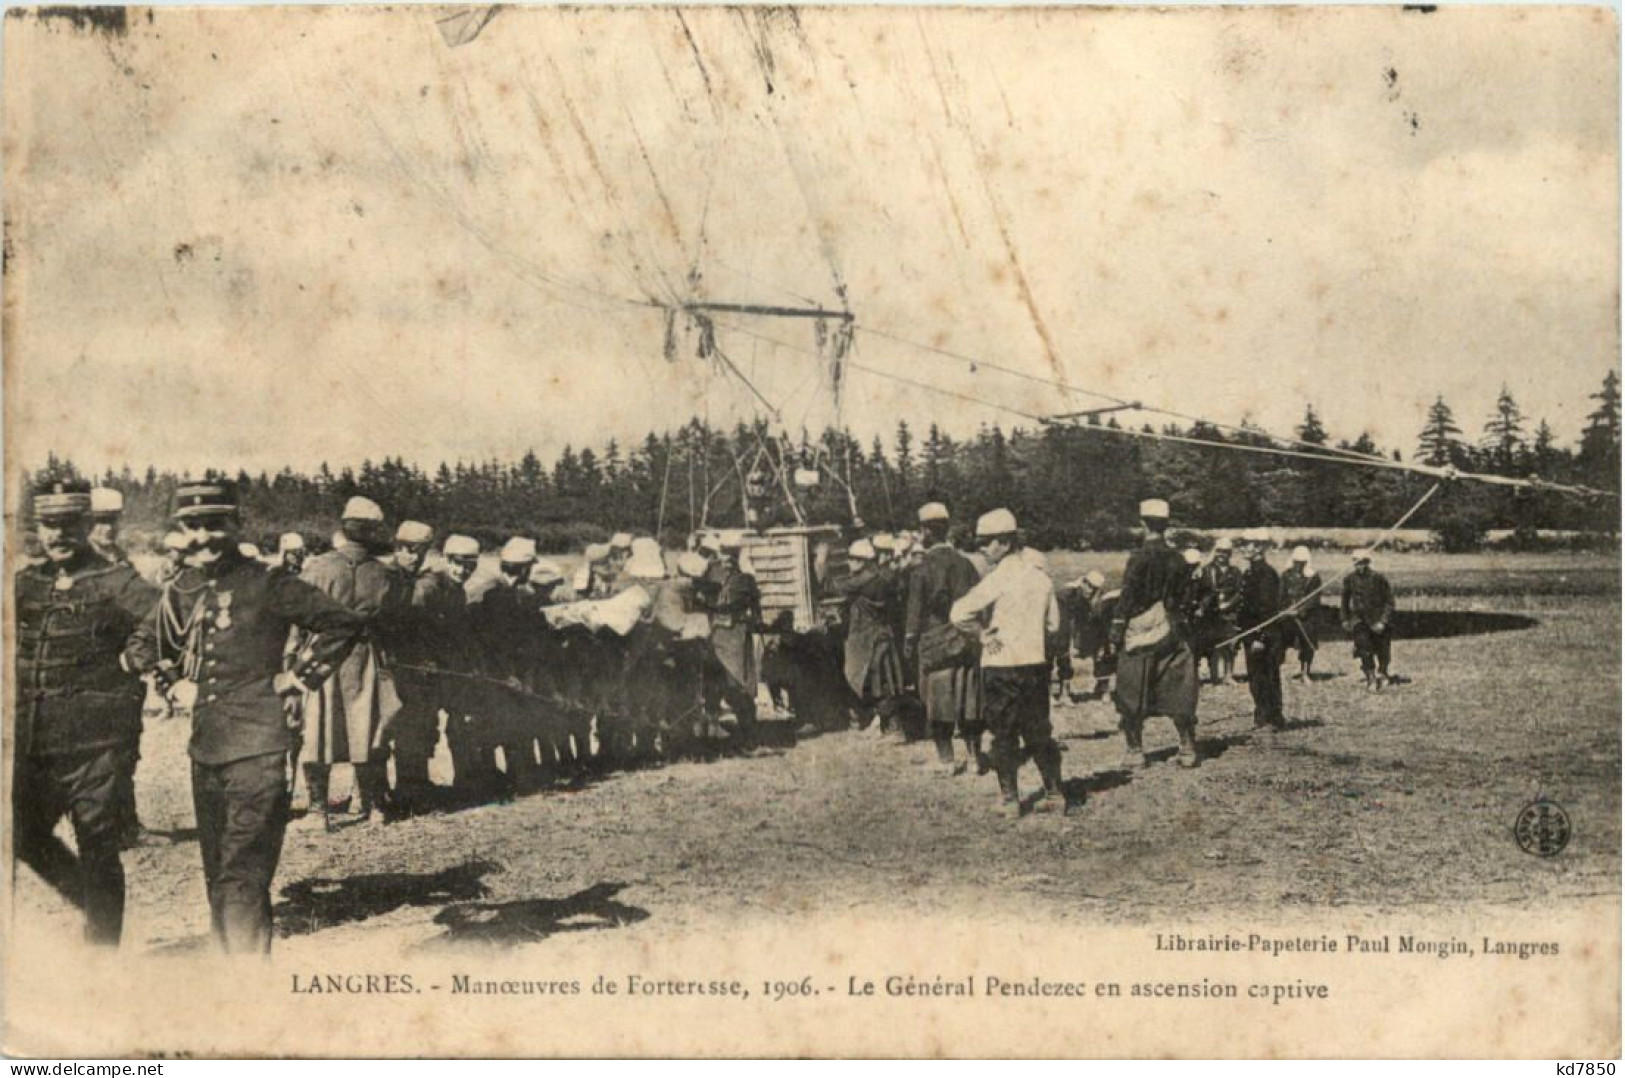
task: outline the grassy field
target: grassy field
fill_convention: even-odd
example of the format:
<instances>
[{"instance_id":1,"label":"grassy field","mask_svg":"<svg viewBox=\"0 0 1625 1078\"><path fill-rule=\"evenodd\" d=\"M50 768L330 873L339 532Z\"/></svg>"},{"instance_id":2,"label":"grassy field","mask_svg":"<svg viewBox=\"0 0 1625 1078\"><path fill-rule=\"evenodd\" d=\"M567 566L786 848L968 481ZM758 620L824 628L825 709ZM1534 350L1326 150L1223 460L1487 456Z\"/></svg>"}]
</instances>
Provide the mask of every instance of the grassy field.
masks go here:
<instances>
[{"instance_id":1,"label":"grassy field","mask_svg":"<svg viewBox=\"0 0 1625 1078\"><path fill-rule=\"evenodd\" d=\"M361 933L411 949L457 942L530 943L581 923L660 933L726 918L974 910L996 897L1002 912L1092 923L1142 922L1205 911L1445 908L1556 903L1620 891L1620 620L1618 559L1579 556L1490 558L1407 555L1382 559L1401 594L1402 624L1453 624L1467 631L1413 636L1396 642L1394 671L1405 680L1382 694L1364 693L1346 642L1328 641L1313 684L1287 682L1287 732L1255 733L1245 685L1204 686L1200 728L1206 763L1191 773L1172 766L1173 730L1160 719L1147 727L1155 767L1125 771L1112 707L1099 701L1055 709L1070 785L1085 805L1074 817L996 818L992 777L937 778L926 747L883 745L871 733L841 732L736 757L655 767L494 805L368 829L291 831L275 891L279 927L295 954ZM189 805L181 723L152 723L138 782L146 822L180 841L126 854L131 894L126 946L169 954L202 947L208 923ZM1511 837L1518 810L1537 795L1561 802L1575 825L1569 849L1553 859L1526 855ZM39 926L72 931L73 915L26 873L18 897ZM1063 579L1093 566L1119 572L1121 556L1057 555L1052 568ZM1512 616L1515 623L1478 622L1465 615Z\"/></svg>"}]
</instances>

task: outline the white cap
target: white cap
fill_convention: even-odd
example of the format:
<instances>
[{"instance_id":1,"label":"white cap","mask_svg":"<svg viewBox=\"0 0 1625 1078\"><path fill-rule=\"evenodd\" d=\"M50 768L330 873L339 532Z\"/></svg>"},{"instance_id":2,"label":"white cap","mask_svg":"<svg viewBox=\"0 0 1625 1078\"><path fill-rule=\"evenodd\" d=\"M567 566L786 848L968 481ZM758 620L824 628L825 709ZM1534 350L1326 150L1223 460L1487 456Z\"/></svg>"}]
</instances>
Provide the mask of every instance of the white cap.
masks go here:
<instances>
[{"instance_id":1,"label":"white cap","mask_svg":"<svg viewBox=\"0 0 1625 1078\"><path fill-rule=\"evenodd\" d=\"M945 504L940 502L933 502L923 505L918 512L918 518L921 523L940 520L945 521L950 519L950 514Z\"/></svg>"},{"instance_id":2,"label":"white cap","mask_svg":"<svg viewBox=\"0 0 1625 1078\"><path fill-rule=\"evenodd\" d=\"M1139 516L1143 518L1167 520L1170 515L1169 503L1163 499L1147 499L1140 502L1139 509Z\"/></svg>"},{"instance_id":3,"label":"white cap","mask_svg":"<svg viewBox=\"0 0 1625 1078\"><path fill-rule=\"evenodd\" d=\"M278 543L278 552L283 553L306 550L305 543L301 534L296 532L289 532L280 536Z\"/></svg>"},{"instance_id":4,"label":"white cap","mask_svg":"<svg viewBox=\"0 0 1625 1078\"><path fill-rule=\"evenodd\" d=\"M240 555L246 558L257 560L261 557L261 551L257 545L249 542L239 543L239 551Z\"/></svg>"},{"instance_id":5,"label":"white cap","mask_svg":"<svg viewBox=\"0 0 1625 1078\"><path fill-rule=\"evenodd\" d=\"M859 539L850 544L848 551L848 558L852 560L873 560L877 557L875 545L866 539Z\"/></svg>"},{"instance_id":6,"label":"white cap","mask_svg":"<svg viewBox=\"0 0 1625 1078\"><path fill-rule=\"evenodd\" d=\"M630 548L631 554L626 571L630 576L639 579L658 580L666 577L666 568L661 549L657 541L650 537L640 537L631 541Z\"/></svg>"},{"instance_id":7,"label":"white cap","mask_svg":"<svg viewBox=\"0 0 1625 1078\"><path fill-rule=\"evenodd\" d=\"M899 555L905 554L912 550L916 544L914 537L908 533L903 533L896 536L894 546L894 552Z\"/></svg>"},{"instance_id":8,"label":"white cap","mask_svg":"<svg viewBox=\"0 0 1625 1078\"><path fill-rule=\"evenodd\" d=\"M742 549L745 544L746 532L740 529L729 529L720 534L721 549L726 550L735 550Z\"/></svg>"},{"instance_id":9,"label":"white cap","mask_svg":"<svg viewBox=\"0 0 1625 1078\"><path fill-rule=\"evenodd\" d=\"M1309 550L1306 546L1300 545L1291 550L1291 560L1294 562L1302 562L1306 563L1310 561L1311 555Z\"/></svg>"},{"instance_id":10,"label":"white cap","mask_svg":"<svg viewBox=\"0 0 1625 1078\"><path fill-rule=\"evenodd\" d=\"M1243 537L1245 542L1256 544L1270 544L1271 538L1269 530L1265 528L1254 528L1246 531Z\"/></svg>"},{"instance_id":11,"label":"white cap","mask_svg":"<svg viewBox=\"0 0 1625 1078\"><path fill-rule=\"evenodd\" d=\"M617 550L631 550L635 541L630 533L624 532L619 532L614 534L609 543L610 547Z\"/></svg>"},{"instance_id":12,"label":"white cap","mask_svg":"<svg viewBox=\"0 0 1625 1078\"><path fill-rule=\"evenodd\" d=\"M682 575L693 578L697 578L704 575L708 566L706 560L700 555L694 552L685 552L677 559L677 568Z\"/></svg>"},{"instance_id":13,"label":"white cap","mask_svg":"<svg viewBox=\"0 0 1625 1078\"><path fill-rule=\"evenodd\" d=\"M584 551L584 556L588 564L594 564L606 561L612 551L608 543L594 543L587 546Z\"/></svg>"},{"instance_id":14,"label":"white cap","mask_svg":"<svg viewBox=\"0 0 1625 1078\"><path fill-rule=\"evenodd\" d=\"M981 516L977 521L975 534L978 539L1013 534L1017 531L1017 522L1015 516L1008 509L996 509Z\"/></svg>"},{"instance_id":15,"label":"white cap","mask_svg":"<svg viewBox=\"0 0 1625 1078\"><path fill-rule=\"evenodd\" d=\"M382 510L375 502L368 498L360 496L349 498L340 519L349 520L382 522L384 518Z\"/></svg>"},{"instance_id":16,"label":"white cap","mask_svg":"<svg viewBox=\"0 0 1625 1078\"><path fill-rule=\"evenodd\" d=\"M515 564L534 563L537 557L536 543L533 539L517 536L508 540L501 550L499 559L504 563L511 563Z\"/></svg>"},{"instance_id":17,"label":"white cap","mask_svg":"<svg viewBox=\"0 0 1625 1078\"><path fill-rule=\"evenodd\" d=\"M1186 563L1193 566L1201 564L1202 558L1201 552L1196 548L1193 547L1185 549L1183 556Z\"/></svg>"},{"instance_id":18,"label":"white cap","mask_svg":"<svg viewBox=\"0 0 1625 1078\"><path fill-rule=\"evenodd\" d=\"M1372 559L1371 551L1366 549L1361 549L1353 552L1351 558L1354 563L1367 562L1369 563Z\"/></svg>"},{"instance_id":19,"label":"white cap","mask_svg":"<svg viewBox=\"0 0 1625 1078\"><path fill-rule=\"evenodd\" d=\"M122 513L124 506L124 499L122 493L115 489L103 487L97 487L90 490L91 512L95 515L113 514Z\"/></svg>"},{"instance_id":20,"label":"white cap","mask_svg":"<svg viewBox=\"0 0 1625 1078\"><path fill-rule=\"evenodd\" d=\"M189 546L186 537L177 531L170 531L163 537L163 545L166 550L177 552L188 550Z\"/></svg>"},{"instance_id":21,"label":"white cap","mask_svg":"<svg viewBox=\"0 0 1625 1078\"><path fill-rule=\"evenodd\" d=\"M403 521L396 530L395 539L396 543L419 544L426 544L432 541L433 535L433 529L426 524L416 521Z\"/></svg>"},{"instance_id":22,"label":"white cap","mask_svg":"<svg viewBox=\"0 0 1625 1078\"><path fill-rule=\"evenodd\" d=\"M1213 549L1215 553L1220 552L1231 552L1235 546L1229 537L1221 537L1215 544Z\"/></svg>"},{"instance_id":23,"label":"white cap","mask_svg":"<svg viewBox=\"0 0 1625 1078\"><path fill-rule=\"evenodd\" d=\"M1092 586L1098 589L1104 587L1106 581L1104 576L1099 570L1091 570L1084 575L1083 579Z\"/></svg>"},{"instance_id":24,"label":"white cap","mask_svg":"<svg viewBox=\"0 0 1625 1078\"><path fill-rule=\"evenodd\" d=\"M555 563L548 561L542 560L535 562L531 569L530 580L537 584L560 583L564 580L563 573Z\"/></svg>"},{"instance_id":25,"label":"white cap","mask_svg":"<svg viewBox=\"0 0 1625 1078\"><path fill-rule=\"evenodd\" d=\"M711 532L706 532L700 536L698 545L700 550L715 552L720 552L722 549L722 542L720 537L717 533Z\"/></svg>"},{"instance_id":26,"label":"white cap","mask_svg":"<svg viewBox=\"0 0 1625 1078\"><path fill-rule=\"evenodd\" d=\"M878 533L872 537L873 548L877 551L891 551L896 549L897 542L896 537L888 533Z\"/></svg>"},{"instance_id":27,"label":"white cap","mask_svg":"<svg viewBox=\"0 0 1625 1078\"><path fill-rule=\"evenodd\" d=\"M442 551L446 557L477 557L480 552L480 544L475 538L455 533L447 538Z\"/></svg>"}]
</instances>

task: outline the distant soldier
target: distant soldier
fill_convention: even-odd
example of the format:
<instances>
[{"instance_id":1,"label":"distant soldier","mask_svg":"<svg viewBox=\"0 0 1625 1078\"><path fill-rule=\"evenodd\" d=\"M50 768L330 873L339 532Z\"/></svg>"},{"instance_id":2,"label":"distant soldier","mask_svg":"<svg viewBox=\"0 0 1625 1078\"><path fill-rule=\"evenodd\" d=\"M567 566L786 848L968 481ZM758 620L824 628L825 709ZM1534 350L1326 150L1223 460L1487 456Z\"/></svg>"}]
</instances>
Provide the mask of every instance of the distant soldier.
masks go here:
<instances>
[{"instance_id":1,"label":"distant soldier","mask_svg":"<svg viewBox=\"0 0 1625 1078\"><path fill-rule=\"evenodd\" d=\"M128 564L129 558L120 544L121 519L124 508L124 498L121 492L113 488L98 487L91 490L92 524L90 534L90 544L97 554L113 564Z\"/></svg>"},{"instance_id":2,"label":"distant soldier","mask_svg":"<svg viewBox=\"0 0 1625 1078\"><path fill-rule=\"evenodd\" d=\"M402 707L385 733L395 766L394 806L406 815L422 810L433 792L428 766L439 740L439 713L444 704L455 710L459 686L451 686L440 671L457 672L467 668L461 657L467 644L466 593L451 571L426 566L433 539L433 529L418 521L403 521L395 532L394 568L410 591L410 603L390 629L388 641L395 663L395 680Z\"/></svg>"},{"instance_id":3,"label":"distant soldier","mask_svg":"<svg viewBox=\"0 0 1625 1078\"><path fill-rule=\"evenodd\" d=\"M86 484L50 480L36 488L33 498L34 525L45 560L19 570L14 582L16 696L12 820L16 855L84 914L87 942L117 947L122 935L126 880L119 855L128 819L145 692L142 683L130 673L120 654L140 621L150 614L158 593L128 565L107 560L90 545L91 497ZM77 856L52 833L64 814L72 820Z\"/></svg>"},{"instance_id":4,"label":"distant soldier","mask_svg":"<svg viewBox=\"0 0 1625 1078\"><path fill-rule=\"evenodd\" d=\"M715 556L698 586L710 617L711 660L707 668L705 695L707 715L715 723L725 702L736 718L738 738L747 748L755 742L757 721L756 700L758 681L754 636L761 621L760 593L755 577L741 567L742 536L730 533L727 537L714 538Z\"/></svg>"},{"instance_id":5,"label":"distant soldier","mask_svg":"<svg viewBox=\"0 0 1625 1078\"><path fill-rule=\"evenodd\" d=\"M584 563L577 571L572 582L572 589L577 600L594 600L608 597L613 592L610 565L612 550L608 543L594 543L587 546L584 551Z\"/></svg>"},{"instance_id":6,"label":"distant soldier","mask_svg":"<svg viewBox=\"0 0 1625 1078\"><path fill-rule=\"evenodd\" d=\"M1116 655L1110 631L1119 592L1105 590L1106 578L1097 570L1091 570L1061 590L1063 617L1069 624L1072 650L1078 658L1090 658L1094 685L1087 696L1071 695L1073 702L1085 699L1098 699L1105 696L1116 668Z\"/></svg>"},{"instance_id":7,"label":"distant soldier","mask_svg":"<svg viewBox=\"0 0 1625 1078\"><path fill-rule=\"evenodd\" d=\"M526 537L513 537L501 548L497 580L471 605L469 613L478 641L482 671L490 688L484 694L478 725L476 768L469 780L483 791L517 793L533 787L538 780L535 742L548 734L538 732L547 716L538 714L534 694L535 656L549 630L530 579L537 558L535 541ZM507 770L505 779L496 769L494 751L501 748Z\"/></svg>"},{"instance_id":8,"label":"distant soldier","mask_svg":"<svg viewBox=\"0 0 1625 1078\"><path fill-rule=\"evenodd\" d=\"M1353 555L1354 569L1343 580L1341 603L1342 625L1352 636L1355 656L1359 659L1367 691L1380 691L1389 680L1392 628L1395 605L1392 589L1386 578L1372 569L1370 551L1360 550Z\"/></svg>"},{"instance_id":9,"label":"distant soldier","mask_svg":"<svg viewBox=\"0 0 1625 1078\"><path fill-rule=\"evenodd\" d=\"M925 706L927 722L942 768L951 775L964 774L974 760L980 773L986 773L986 759L982 753L981 675L974 636L968 636L952 624L950 614L954 603L974 588L981 578L974 563L949 542L950 514L945 504L934 501L921 507L918 514L924 535L925 554L909 581L904 638L906 663L917 670L919 690ZM963 747L961 756L955 749L955 735Z\"/></svg>"},{"instance_id":10,"label":"distant soldier","mask_svg":"<svg viewBox=\"0 0 1625 1078\"><path fill-rule=\"evenodd\" d=\"M298 532L288 532L280 536L278 542L278 552L279 564L276 568L287 573L297 576L301 573L308 553L303 537Z\"/></svg>"},{"instance_id":11,"label":"distant soldier","mask_svg":"<svg viewBox=\"0 0 1625 1078\"><path fill-rule=\"evenodd\" d=\"M848 575L832 584L832 592L846 600L847 626L843 669L848 684L862 709L860 723L865 728L877 716L879 732L902 734L897 722L899 702L904 690L901 659L890 619L896 601L897 581L891 571L878 565L877 550L871 540L859 539L848 548Z\"/></svg>"},{"instance_id":12,"label":"distant soldier","mask_svg":"<svg viewBox=\"0 0 1625 1078\"><path fill-rule=\"evenodd\" d=\"M1236 610L1239 630L1248 634L1239 642L1244 651L1249 689L1254 705L1254 726L1279 728L1285 725L1280 668L1284 651L1284 623L1276 619L1283 609L1280 576L1265 560L1270 537L1265 529L1248 531L1244 539L1244 553L1248 564L1244 571Z\"/></svg>"},{"instance_id":13,"label":"distant soldier","mask_svg":"<svg viewBox=\"0 0 1625 1078\"><path fill-rule=\"evenodd\" d=\"M1241 570L1231 562L1234 543L1228 538L1220 538L1215 545L1211 561L1202 571L1202 598L1201 619L1197 627L1198 657L1206 656L1213 685L1233 679L1235 644L1224 642L1231 640L1237 632L1236 606L1239 600Z\"/></svg>"},{"instance_id":14,"label":"distant soldier","mask_svg":"<svg viewBox=\"0 0 1625 1078\"><path fill-rule=\"evenodd\" d=\"M1299 664L1299 671L1294 676L1294 680L1310 680L1312 676L1312 665L1318 646L1317 632L1313 615L1319 607L1322 584L1317 572L1310 564L1310 552L1307 547L1300 545L1292 550L1290 567L1281 575L1283 605L1293 613L1284 620L1287 627L1287 645L1295 649Z\"/></svg>"},{"instance_id":15,"label":"distant soldier","mask_svg":"<svg viewBox=\"0 0 1625 1078\"><path fill-rule=\"evenodd\" d=\"M1166 540L1170 508L1164 499L1148 499L1140 504L1141 525L1145 534L1143 545L1128 560L1111 633L1119 656L1114 697L1125 737L1128 766L1144 766L1143 727L1148 716L1165 715L1171 719L1179 736L1178 764L1196 768L1200 763L1196 738L1198 683L1196 665L1181 614L1186 607L1186 592L1191 580L1190 567Z\"/></svg>"},{"instance_id":16,"label":"distant soldier","mask_svg":"<svg viewBox=\"0 0 1625 1078\"><path fill-rule=\"evenodd\" d=\"M1052 643L1061 629L1059 608L1051 578L1022 555L1015 516L1000 508L979 517L975 533L983 556L994 569L950 607L949 619L962 630L980 631L984 720L992 736L991 762L998 780L1001 811L1015 818L1022 813L1018 773L1024 758L1030 757L1039 770L1043 786L1035 809L1046 812L1060 802L1064 811L1071 811L1062 787L1060 750L1052 736L1048 687Z\"/></svg>"},{"instance_id":17,"label":"distant soldier","mask_svg":"<svg viewBox=\"0 0 1625 1078\"><path fill-rule=\"evenodd\" d=\"M348 762L353 768L357 796L353 812L367 822L382 822L387 801L387 729L402 707L388 659L377 632L369 631L328 681L304 698L304 769L312 807L327 806L331 766ZM345 545L307 561L300 578L369 622L387 626L410 601L410 587L381 560L392 547L380 507L370 499L357 496L348 500L340 523Z\"/></svg>"},{"instance_id":18,"label":"distant soldier","mask_svg":"<svg viewBox=\"0 0 1625 1078\"><path fill-rule=\"evenodd\" d=\"M195 548L188 569L169 584L132 636L127 654L135 670L155 675L167 693L193 695L191 746L193 798L214 938L227 953L268 954L272 937L270 886L278 864L288 816L289 790L288 758L297 719L286 705L302 692L312 692L363 632L365 620L301 581L240 556L237 491L229 482L184 483L176 491L174 515ZM283 648L292 624L311 632L304 659L294 672L282 669Z\"/></svg>"},{"instance_id":19,"label":"distant soldier","mask_svg":"<svg viewBox=\"0 0 1625 1078\"><path fill-rule=\"evenodd\" d=\"M441 661L450 667L441 685L442 705L447 710L446 731L447 748L452 760L454 786L467 786L469 778L478 772L477 714L483 696L472 676L478 665L477 634L468 606L468 585L478 569L480 546L478 539L465 535L455 534L447 537L442 548L445 578L463 593L464 609L456 619L459 628L449 646L454 650ZM448 597L445 604L449 607L453 601Z\"/></svg>"}]
</instances>

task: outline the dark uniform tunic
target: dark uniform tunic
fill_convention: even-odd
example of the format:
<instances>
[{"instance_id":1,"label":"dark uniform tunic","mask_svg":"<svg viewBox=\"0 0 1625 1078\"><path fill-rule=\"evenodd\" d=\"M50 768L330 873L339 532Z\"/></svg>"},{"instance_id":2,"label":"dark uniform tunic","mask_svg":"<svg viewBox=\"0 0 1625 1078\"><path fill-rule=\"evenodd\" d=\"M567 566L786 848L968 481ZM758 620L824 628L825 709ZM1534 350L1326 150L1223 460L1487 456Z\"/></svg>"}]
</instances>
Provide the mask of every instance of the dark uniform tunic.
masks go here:
<instances>
[{"instance_id":1,"label":"dark uniform tunic","mask_svg":"<svg viewBox=\"0 0 1625 1078\"><path fill-rule=\"evenodd\" d=\"M930 547L910 577L905 625L905 639L909 653L916 656L921 635L950 624L949 613L954 602L973 589L981 577L972 561L945 541ZM982 729L980 668L975 660L933 672L917 672L928 720L932 725L957 727L963 738L979 738Z\"/></svg>"},{"instance_id":2,"label":"dark uniform tunic","mask_svg":"<svg viewBox=\"0 0 1625 1078\"><path fill-rule=\"evenodd\" d=\"M291 575L278 574L232 550L206 569L188 568L171 581L129 641L129 663L139 671L171 670L197 683L190 747L194 802L214 936L226 952L268 953L271 941L270 887L279 859L288 813L287 759L296 739L273 681L283 671L284 651L291 625L313 633L298 671L306 685L320 681L351 649L365 626L364 619Z\"/></svg>"},{"instance_id":3,"label":"dark uniform tunic","mask_svg":"<svg viewBox=\"0 0 1625 1078\"><path fill-rule=\"evenodd\" d=\"M1369 676L1375 668L1382 676L1387 676L1391 653L1392 624L1395 607L1392 589L1385 577L1370 569L1358 569L1344 577L1341 602L1342 624L1352 637L1355 655L1359 658L1363 671Z\"/></svg>"},{"instance_id":4,"label":"dark uniform tunic","mask_svg":"<svg viewBox=\"0 0 1625 1078\"><path fill-rule=\"evenodd\" d=\"M1211 666L1217 659L1230 660L1235 644L1220 645L1234 637L1238 629L1236 610L1241 582L1241 570L1233 563L1212 562L1201 568L1201 601L1197 623L1192 628L1193 651L1199 656L1207 656ZM1219 672L1215 669L1211 671L1216 678Z\"/></svg>"},{"instance_id":5,"label":"dark uniform tunic","mask_svg":"<svg viewBox=\"0 0 1625 1078\"><path fill-rule=\"evenodd\" d=\"M468 646L466 594L462 586L441 570L424 568L411 579L411 605L400 611L395 624L387 627L386 641L397 663L395 678L403 707L388 731L397 771L397 785L427 782L427 763L438 742L438 715L443 706L455 722L462 709L458 706L464 684L447 676L467 670L465 651Z\"/></svg>"},{"instance_id":6,"label":"dark uniform tunic","mask_svg":"<svg viewBox=\"0 0 1625 1078\"><path fill-rule=\"evenodd\" d=\"M1265 626L1240 641L1245 653L1249 690L1253 700L1255 725L1280 725L1284 722L1280 665L1284 647L1281 621L1268 624L1282 609L1280 575L1261 558L1250 563L1242 575L1236 610L1239 629L1244 631Z\"/></svg>"},{"instance_id":7,"label":"dark uniform tunic","mask_svg":"<svg viewBox=\"0 0 1625 1078\"><path fill-rule=\"evenodd\" d=\"M717 714L719 704L726 701L742 729L754 727L756 720L756 695L758 679L754 638L755 628L761 619L760 594L755 577L718 559L710 568L699 583L709 611L712 660L708 665L705 692L707 710L713 715Z\"/></svg>"},{"instance_id":8,"label":"dark uniform tunic","mask_svg":"<svg viewBox=\"0 0 1625 1078\"><path fill-rule=\"evenodd\" d=\"M1181 617L1191 576L1183 557L1158 536L1153 535L1131 556L1125 570L1113 625L1113 635L1120 639L1128 624L1160 604L1164 608L1171 629L1163 639L1149 646L1130 649L1126 642L1119 654L1114 698L1126 731L1137 732L1146 717L1157 714L1168 715L1177 725L1194 723L1198 699L1195 660L1187 640L1187 629Z\"/></svg>"},{"instance_id":9,"label":"dark uniform tunic","mask_svg":"<svg viewBox=\"0 0 1625 1078\"><path fill-rule=\"evenodd\" d=\"M532 780L536 762L535 745L543 716L537 714L537 690L550 688L537 682L540 655L552 631L540 609L541 597L529 583L516 586L500 576L468 609L481 651L481 672L486 679L474 739L476 757L466 778L478 783L492 783L498 779L492 750L502 747L509 785L527 784ZM518 688L508 690L498 683L512 681ZM457 781L463 785L466 776L459 775Z\"/></svg>"},{"instance_id":10,"label":"dark uniform tunic","mask_svg":"<svg viewBox=\"0 0 1625 1078\"><path fill-rule=\"evenodd\" d=\"M893 632L893 612L897 602L899 580L890 570L871 565L836 582L833 591L847 600L847 630L843 671L850 688L864 704L871 707L891 700L905 691L899 650Z\"/></svg>"},{"instance_id":11,"label":"dark uniform tunic","mask_svg":"<svg viewBox=\"0 0 1625 1078\"><path fill-rule=\"evenodd\" d=\"M16 647L15 780L12 786L16 855L85 912L87 940L115 946L120 940L124 905L124 876L120 860L120 830L125 821L125 795L140 733L144 686L121 662L121 654L139 619L149 612L158 593L126 564L115 564L87 550L65 563L46 562L24 568L15 577ZM51 832L62 815L70 813L78 849L77 860Z\"/></svg>"}]
</instances>

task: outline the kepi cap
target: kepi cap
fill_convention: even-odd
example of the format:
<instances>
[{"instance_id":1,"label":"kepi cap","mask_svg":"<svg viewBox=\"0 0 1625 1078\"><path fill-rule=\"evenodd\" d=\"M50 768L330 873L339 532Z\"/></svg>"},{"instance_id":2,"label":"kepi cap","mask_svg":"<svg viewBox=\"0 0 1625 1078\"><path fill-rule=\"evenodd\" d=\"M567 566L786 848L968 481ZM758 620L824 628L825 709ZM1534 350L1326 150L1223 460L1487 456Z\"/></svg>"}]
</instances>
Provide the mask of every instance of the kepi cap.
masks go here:
<instances>
[{"instance_id":1,"label":"kepi cap","mask_svg":"<svg viewBox=\"0 0 1625 1078\"><path fill-rule=\"evenodd\" d=\"M124 498L122 493L115 489L104 487L97 487L90 491L91 512L95 515L114 515L122 513L124 506Z\"/></svg>"},{"instance_id":2,"label":"kepi cap","mask_svg":"<svg viewBox=\"0 0 1625 1078\"><path fill-rule=\"evenodd\" d=\"M426 544L432 541L433 535L433 529L425 523L410 520L401 522L396 531L395 538L396 543L413 544Z\"/></svg>"},{"instance_id":3,"label":"kepi cap","mask_svg":"<svg viewBox=\"0 0 1625 1078\"><path fill-rule=\"evenodd\" d=\"M480 550L479 542L475 538L460 534L454 534L447 538L442 551L446 557L478 557Z\"/></svg>"},{"instance_id":4,"label":"kepi cap","mask_svg":"<svg viewBox=\"0 0 1625 1078\"><path fill-rule=\"evenodd\" d=\"M1168 519L1170 515L1169 503L1164 499L1153 498L1142 500L1139 505L1139 516L1144 519Z\"/></svg>"},{"instance_id":5,"label":"kepi cap","mask_svg":"<svg viewBox=\"0 0 1625 1078\"><path fill-rule=\"evenodd\" d=\"M306 546L302 534L295 532L281 534L278 541L278 553L284 553L306 550Z\"/></svg>"},{"instance_id":6,"label":"kepi cap","mask_svg":"<svg viewBox=\"0 0 1625 1078\"><path fill-rule=\"evenodd\" d=\"M44 482L36 486L33 499L33 508L36 518L44 520L81 517L91 512L91 496L88 484L72 480Z\"/></svg>"},{"instance_id":7,"label":"kepi cap","mask_svg":"<svg viewBox=\"0 0 1625 1078\"><path fill-rule=\"evenodd\" d=\"M238 508L236 485L227 480L183 482L177 489L174 498L174 518L182 520L203 516L214 516L222 514L234 514Z\"/></svg>"},{"instance_id":8,"label":"kepi cap","mask_svg":"<svg viewBox=\"0 0 1625 1078\"><path fill-rule=\"evenodd\" d=\"M381 523L384 519L383 512L377 503L366 497L356 496L348 499L341 516L341 520L369 521Z\"/></svg>"},{"instance_id":9,"label":"kepi cap","mask_svg":"<svg viewBox=\"0 0 1625 1078\"><path fill-rule=\"evenodd\" d=\"M918 512L918 518L921 523L936 521L945 521L950 519L950 514L945 504L941 502L931 502L921 506Z\"/></svg>"},{"instance_id":10,"label":"kepi cap","mask_svg":"<svg viewBox=\"0 0 1625 1078\"><path fill-rule=\"evenodd\" d=\"M867 539L859 539L850 544L847 552L849 560L874 560L877 555L875 545Z\"/></svg>"},{"instance_id":11,"label":"kepi cap","mask_svg":"<svg viewBox=\"0 0 1625 1078\"><path fill-rule=\"evenodd\" d=\"M522 564L535 563L537 556L537 550L535 541L529 538L516 536L508 540L501 549L500 556L501 563Z\"/></svg>"},{"instance_id":12,"label":"kepi cap","mask_svg":"<svg viewBox=\"0 0 1625 1078\"><path fill-rule=\"evenodd\" d=\"M1016 518L1009 510L1000 508L984 514L977 521L975 534L977 538L987 538L1013 534L1018 530Z\"/></svg>"}]
</instances>

